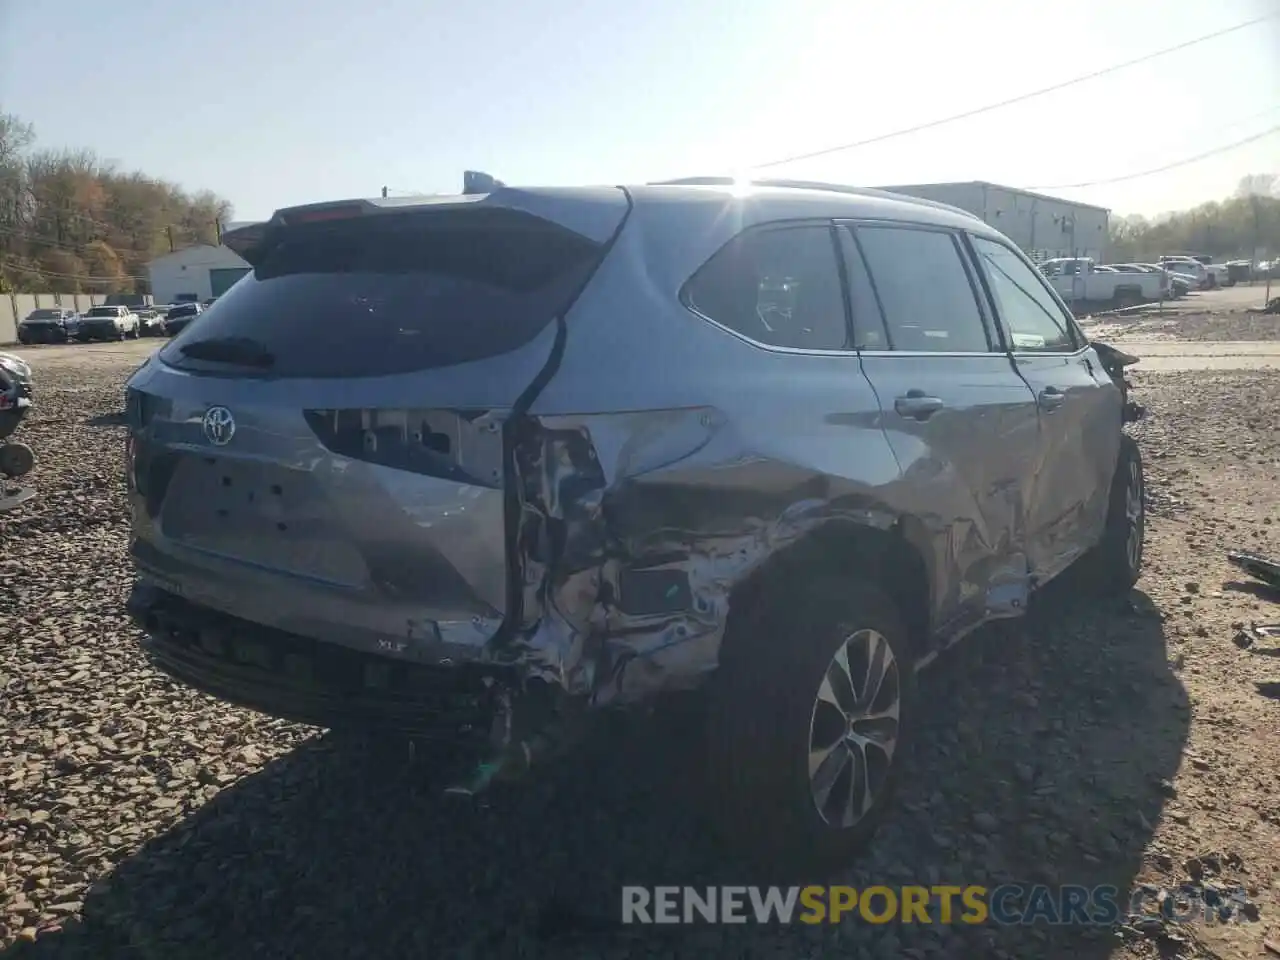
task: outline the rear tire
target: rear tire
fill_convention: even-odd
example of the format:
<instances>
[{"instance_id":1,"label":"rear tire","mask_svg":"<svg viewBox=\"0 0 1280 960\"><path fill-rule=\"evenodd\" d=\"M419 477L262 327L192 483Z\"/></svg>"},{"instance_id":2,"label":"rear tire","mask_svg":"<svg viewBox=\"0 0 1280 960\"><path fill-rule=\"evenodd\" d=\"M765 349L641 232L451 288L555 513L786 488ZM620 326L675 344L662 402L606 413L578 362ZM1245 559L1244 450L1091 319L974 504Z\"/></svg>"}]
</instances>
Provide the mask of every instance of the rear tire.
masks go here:
<instances>
[{"instance_id":1,"label":"rear tire","mask_svg":"<svg viewBox=\"0 0 1280 960\"><path fill-rule=\"evenodd\" d=\"M1140 290L1129 288L1121 288L1114 296L1113 302L1118 310L1138 306L1145 302Z\"/></svg>"},{"instance_id":2,"label":"rear tire","mask_svg":"<svg viewBox=\"0 0 1280 960\"><path fill-rule=\"evenodd\" d=\"M1145 533L1145 483L1141 453L1135 441L1126 434L1123 438L1111 487L1106 524L1102 539L1081 561L1097 592L1105 594L1124 594L1133 588L1141 574Z\"/></svg>"},{"instance_id":3,"label":"rear tire","mask_svg":"<svg viewBox=\"0 0 1280 960\"><path fill-rule=\"evenodd\" d=\"M891 800L914 711L914 647L900 612L879 588L850 578L823 577L781 585L753 614L754 623L743 624L743 635L726 637L729 652L712 682L707 734L709 786L712 827L728 845L767 869L812 877L844 866L868 845Z\"/></svg>"}]
</instances>

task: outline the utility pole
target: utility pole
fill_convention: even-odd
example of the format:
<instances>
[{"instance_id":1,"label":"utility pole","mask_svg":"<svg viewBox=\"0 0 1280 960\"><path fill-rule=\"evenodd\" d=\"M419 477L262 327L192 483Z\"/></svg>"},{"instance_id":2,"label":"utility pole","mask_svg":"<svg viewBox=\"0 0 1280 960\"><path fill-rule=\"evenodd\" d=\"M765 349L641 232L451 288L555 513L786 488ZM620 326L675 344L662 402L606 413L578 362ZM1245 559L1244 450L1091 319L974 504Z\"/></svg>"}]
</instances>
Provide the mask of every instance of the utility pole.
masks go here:
<instances>
[{"instance_id":1,"label":"utility pole","mask_svg":"<svg viewBox=\"0 0 1280 960\"><path fill-rule=\"evenodd\" d=\"M170 252L175 252L176 249L172 225L166 226L166 231Z\"/></svg>"},{"instance_id":2,"label":"utility pole","mask_svg":"<svg viewBox=\"0 0 1280 960\"><path fill-rule=\"evenodd\" d=\"M1249 275L1250 284L1255 279L1254 274L1258 259L1258 250L1260 238L1260 216L1259 212L1260 202L1257 193L1251 193L1250 200L1254 220L1253 242Z\"/></svg>"}]
</instances>

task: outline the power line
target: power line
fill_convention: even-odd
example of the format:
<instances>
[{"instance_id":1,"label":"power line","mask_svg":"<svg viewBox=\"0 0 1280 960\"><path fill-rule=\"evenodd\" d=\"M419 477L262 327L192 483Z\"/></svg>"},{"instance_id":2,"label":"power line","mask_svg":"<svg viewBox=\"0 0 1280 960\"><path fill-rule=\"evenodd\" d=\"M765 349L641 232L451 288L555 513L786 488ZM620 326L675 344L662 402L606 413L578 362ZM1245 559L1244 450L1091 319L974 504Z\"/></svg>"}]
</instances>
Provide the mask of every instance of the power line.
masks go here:
<instances>
[{"instance_id":1,"label":"power line","mask_svg":"<svg viewBox=\"0 0 1280 960\"><path fill-rule=\"evenodd\" d=\"M102 283L116 282L125 280L138 281L144 281L150 279L146 277L122 275L105 277L51 272L16 261L6 261L0 260L0 267L36 273L46 278L72 280Z\"/></svg>"},{"instance_id":2,"label":"power line","mask_svg":"<svg viewBox=\"0 0 1280 960\"><path fill-rule=\"evenodd\" d=\"M763 169L871 145L966 119L1039 97L1168 55L1253 26L1277 17L1280 13L1271 13L1209 34L1040 89L942 118L857 141L755 165L752 169Z\"/></svg>"},{"instance_id":3,"label":"power line","mask_svg":"<svg viewBox=\"0 0 1280 960\"><path fill-rule=\"evenodd\" d=\"M1050 190L1073 189L1112 184L1141 178L1160 173L1203 160L1265 138L1280 132L1280 126L1275 126L1266 131L1251 136L1159 167L1117 177L1078 183L1045 185L1026 188L1033 190Z\"/></svg>"},{"instance_id":4,"label":"power line","mask_svg":"<svg viewBox=\"0 0 1280 960\"><path fill-rule=\"evenodd\" d=\"M85 253L85 248L95 243L108 241L102 240L92 240L77 244L64 243L4 227L0 227L0 235L11 237L20 243L46 247L74 254L79 257ZM126 247L119 248L112 246L112 250L123 259L129 256L140 256L152 259L159 255L148 252L140 251L136 248Z\"/></svg>"}]
</instances>

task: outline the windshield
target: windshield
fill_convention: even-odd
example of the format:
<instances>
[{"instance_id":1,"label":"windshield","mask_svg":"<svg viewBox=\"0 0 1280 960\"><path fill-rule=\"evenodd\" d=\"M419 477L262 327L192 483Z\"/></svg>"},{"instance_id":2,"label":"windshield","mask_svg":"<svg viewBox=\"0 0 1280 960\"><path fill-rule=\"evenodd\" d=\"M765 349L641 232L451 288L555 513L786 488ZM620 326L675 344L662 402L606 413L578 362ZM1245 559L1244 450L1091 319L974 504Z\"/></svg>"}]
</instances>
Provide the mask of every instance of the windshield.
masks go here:
<instances>
[{"instance_id":1,"label":"windshield","mask_svg":"<svg viewBox=\"0 0 1280 960\"><path fill-rule=\"evenodd\" d=\"M167 314L167 319L174 319L186 316L194 316L199 310L195 304L187 304L171 308Z\"/></svg>"},{"instance_id":2,"label":"windshield","mask_svg":"<svg viewBox=\"0 0 1280 960\"><path fill-rule=\"evenodd\" d=\"M62 315L62 311L55 309L37 309L27 316L29 320L40 320L59 319Z\"/></svg>"},{"instance_id":3,"label":"windshield","mask_svg":"<svg viewBox=\"0 0 1280 960\"><path fill-rule=\"evenodd\" d=\"M254 270L219 298L196 323L160 353L163 362L184 367L193 361L237 363L244 350L191 350L197 340L255 344L254 358L270 355L272 375L291 377L335 377L395 374L466 362L506 353L533 339L573 297L594 264L599 246L582 236L524 213L508 210L474 209L463 212L379 216L301 226L289 231Z\"/></svg>"},{"instance_id":4,"label":"windshield","mask_svg":"<svg viewBox=\"0 0 1280 960\"><path fill-rule=\"evenodd\" d=\"M114 318L119 316L119 310L114 307L95 307L90 309L86 316L91 317L97 317Z\"/></svg>"}]
</instances>

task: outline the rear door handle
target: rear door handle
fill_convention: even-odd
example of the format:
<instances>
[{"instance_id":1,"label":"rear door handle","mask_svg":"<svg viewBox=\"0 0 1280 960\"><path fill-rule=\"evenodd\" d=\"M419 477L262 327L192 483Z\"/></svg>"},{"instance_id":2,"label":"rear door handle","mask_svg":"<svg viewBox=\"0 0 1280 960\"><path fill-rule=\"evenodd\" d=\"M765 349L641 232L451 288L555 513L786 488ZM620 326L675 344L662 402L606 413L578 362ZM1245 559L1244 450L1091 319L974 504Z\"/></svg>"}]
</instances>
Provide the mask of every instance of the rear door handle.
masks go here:
<instances>
[{"instance_id":1,"label":"rear door handle","mask_svg":"<svg viewBox=\"0 0 1280 960\"><path fill-rule=\"evenodd\" d=\"M1065 402L1066 396L1062 391L1055 387L1051 386L1047 386L1038 393L1038 403L1041 409L1051 412L1057 409Z\"/></svg>"},{"instance_id":2,"label":"rear door handle","mask_svg":"<svg viewBox=\"0 0 1280 960\"><path fill-rule=\"evenodd\" d=\"M922 390L913 389L908 391L906 395L896 398L894 406L897 413L903 417L924 421L946 406L941 398L926 395Z\"/></svg>"}]
</instances>

